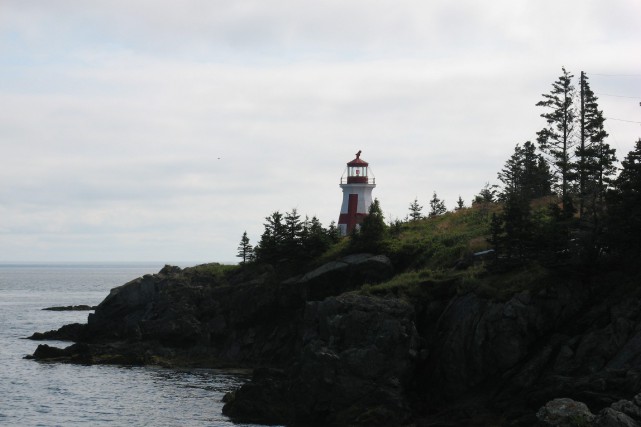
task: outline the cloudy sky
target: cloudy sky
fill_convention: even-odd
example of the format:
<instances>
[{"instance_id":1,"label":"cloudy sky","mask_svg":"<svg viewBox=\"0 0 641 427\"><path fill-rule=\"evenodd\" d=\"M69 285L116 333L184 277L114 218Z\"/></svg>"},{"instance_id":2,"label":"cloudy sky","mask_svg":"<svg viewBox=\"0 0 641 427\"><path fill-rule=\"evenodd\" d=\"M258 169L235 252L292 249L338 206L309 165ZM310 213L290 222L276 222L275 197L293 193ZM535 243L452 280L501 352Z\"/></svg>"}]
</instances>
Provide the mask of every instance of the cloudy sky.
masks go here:
<instances>
[{"instance_id":1,"label":"cloudy sky","mask_svg":"<svg viewBox=\"0 0 641 427\"><path fill-rule=\"evenodd\" d=\"M359 149L376 176L377 188L373 191L389 218L403 218L415 197L426 206L434 190L451 209L460 194L468 205L486 181L491 183L516 144L531 140L544 124L537 103L565 67L576 75L585 70L604 110L611 144L622 158L641 134L641 96L641 2L634 0L431 1L417 0L227 0L98 0L90 1L0 0L0 262L87 261L234 262L239 239L246 229L254 244L263 230L264 217L277 210L318 216L325 225L338 218L342 195L338 183L346 164Z\"/></svg>"}]
</instances>

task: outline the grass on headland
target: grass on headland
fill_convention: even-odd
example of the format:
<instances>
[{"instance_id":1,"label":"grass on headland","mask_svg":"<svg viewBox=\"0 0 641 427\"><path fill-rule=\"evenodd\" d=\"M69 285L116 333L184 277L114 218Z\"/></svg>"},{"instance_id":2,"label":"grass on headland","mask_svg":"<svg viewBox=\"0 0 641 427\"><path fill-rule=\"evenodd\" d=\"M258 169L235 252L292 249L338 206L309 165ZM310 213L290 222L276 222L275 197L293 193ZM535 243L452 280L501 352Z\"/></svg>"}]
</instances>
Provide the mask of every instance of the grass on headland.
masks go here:
<instances>
[{"instance_id":1,"label":"grass on headland","mask_svg":"<svg viewBox=\"0 0 641 427\"><path fill-rule=\"evenodd\" d=\"M398 274L386 282L364 286L360 292L372 295L400 297L411 300L419 298L431 298L446 294L473 292L485 297L496 300L504 300L521 291L545 286L548 270L536 263L525 264L505 272L488 271L486 263L492 262L473 255L491 248L488 242L490 223L492 213L498 213L501 208L499 204L480 204L470 208L466 208L435 217L403 223L387 237L386 253L390 258Z\"/></svg>"}]
</instances>

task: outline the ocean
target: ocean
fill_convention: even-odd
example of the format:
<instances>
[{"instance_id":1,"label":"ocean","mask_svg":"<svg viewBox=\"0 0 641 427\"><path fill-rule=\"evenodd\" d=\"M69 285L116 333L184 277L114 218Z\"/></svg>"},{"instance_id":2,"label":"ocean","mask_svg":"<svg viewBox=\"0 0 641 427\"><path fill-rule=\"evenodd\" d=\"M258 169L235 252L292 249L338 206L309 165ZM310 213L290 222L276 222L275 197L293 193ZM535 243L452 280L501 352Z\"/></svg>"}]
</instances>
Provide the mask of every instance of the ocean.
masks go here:
<instances>
[{"instance_id":1,"label":"ocean","mask_svg":"<svg viewBox=\"0 0 641 427\"><path fill-rule=\"evenodd\" d=\"M162 265L133 263L129 264L44 264L38 265L16 264L0 264L0 426L160 426L256 426L248 424L234 424L222 414L222 396L248 380L247 376L229 371L206 369L170 369L158 367L86 366L24 360L25 355L32 354L40 342L24 339L34 333L56 329L67 323L86 323L88 311L42 311L45 307L76 305L97 305L106 297L110 289L142 275L159 271ZM71 344L66 342L47 341L48 344L63 347Z\"/></svg>"}]
</instances>

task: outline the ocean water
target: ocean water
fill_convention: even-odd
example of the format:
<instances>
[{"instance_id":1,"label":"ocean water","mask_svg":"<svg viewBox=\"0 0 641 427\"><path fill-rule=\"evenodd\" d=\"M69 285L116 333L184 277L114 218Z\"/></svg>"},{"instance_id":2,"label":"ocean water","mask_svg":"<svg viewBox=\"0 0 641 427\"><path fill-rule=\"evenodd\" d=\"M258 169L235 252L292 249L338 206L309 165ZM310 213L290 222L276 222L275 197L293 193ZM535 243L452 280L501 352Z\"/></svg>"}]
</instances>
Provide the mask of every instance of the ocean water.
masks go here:
<instances>
[{"instance_id":1,"label":"ocean water","mask_svg":"<svg viewBox=\"0 0 641 427\"><path fill-rule=\"evenodd\" d=\"M85 323L89 312L55 311L42 311L44 307L87 304L96 305L106 297L110 289L142 275L159 271L162 265L146 264L109 265L105 264L43 265L0 265L0 426L246 426L250 424L234 424L221 413L223 395L249 380L246 376L228 371L205 369L176 370L157 367L85 366L25 360L23 356L33 353L40 342L24 339L33 333L51 330L73 322ZM68 342L47 341L48 345L67 346Z\"/></svg>"}]
</instances>

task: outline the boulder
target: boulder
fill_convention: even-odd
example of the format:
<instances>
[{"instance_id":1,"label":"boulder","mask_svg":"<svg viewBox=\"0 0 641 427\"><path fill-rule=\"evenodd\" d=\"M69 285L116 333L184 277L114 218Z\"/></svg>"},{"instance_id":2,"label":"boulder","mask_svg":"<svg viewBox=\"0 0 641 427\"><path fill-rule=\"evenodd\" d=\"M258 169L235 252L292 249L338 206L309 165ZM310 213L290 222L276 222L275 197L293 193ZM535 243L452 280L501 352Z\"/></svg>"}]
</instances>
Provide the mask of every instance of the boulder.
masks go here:
<instances>
[{"instance_id":1,"label":"boulder","mask_svg":"<svg viewBox=\"0 0 641 427\"><path fill-rule=\"evenodd\" d=\"M638 422L641 422L641 408L636 404L631 401L627 400L619 400L611 405L611 408L614 410L624 414ZM641 395L635 396L635 401L638 401Z\"/></svg>"},{"instance_id":2,"label":"boulder","mask_svg":"<svg viewBox=\"0 0 641 427\"><path fill-rule=\"evenodd\" d=\"M618 411L610 407L602 410L594 421L593 426L596 427L639 427L639 424L634 421L634 420L624 413Z\"/></svg>"},{"instance_id":3,"label":"boulder","mask_svg":"<svg viewBox=\"0 0 641 427\"><path fill-rule=\"evenodd\" d=\"M538 411L536 415L541 427L565 427L588 426L593 421L595 417L584 403L575 401L568 398L558 398L547 403Z\"/></svg>"},{"instance_id":4,"label":"boulder","mask_svg":"<svg viewBox=\"0 0 641 427\"><path fill-rule=\"evenodd\" d=\"M40 344L32 356L28 356L25 358L43 361L51 361L86 364L90 361L89 346L82 344L74 344L66 348L62 349L44 344Z\"/></svg>"}]
</instances>

